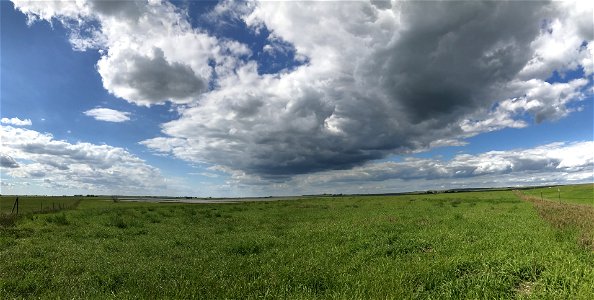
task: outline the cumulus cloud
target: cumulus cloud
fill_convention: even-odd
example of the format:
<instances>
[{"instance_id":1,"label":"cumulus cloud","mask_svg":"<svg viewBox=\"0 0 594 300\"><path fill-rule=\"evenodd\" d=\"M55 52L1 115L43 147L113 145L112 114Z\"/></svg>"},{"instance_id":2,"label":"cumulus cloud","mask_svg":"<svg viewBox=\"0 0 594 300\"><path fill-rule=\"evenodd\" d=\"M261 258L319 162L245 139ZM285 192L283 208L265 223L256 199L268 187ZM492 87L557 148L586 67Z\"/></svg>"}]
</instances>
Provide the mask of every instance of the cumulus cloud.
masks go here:
<instances>
[{"instance_id":1,"label":"cumulus cloud","mask_svg":"<svg viewBox=\"0 0 594 300\"><path fill-rule=\"evenodd\" d=\"M19 164L11 157L7 155L0 153L0 166L4 168L18 168L19 166Z\"/></svg>"},{"instance_id":2,"label":"cumulus cloud","mask_svg":"<svg viewBox=\"0 0 594 300\"><path fill-rule=\"evenodd\" d=\"M527 122L515 117L527 114L533 117L536 123L540 123L546 120L556 120L566 116L575 110L567 106L572 102L582 100L586 98L586 93L581 91L590 83L587 79L581 78L564 83L549 83L543 80L533 79L526 81L517 81L510 83L510 90L514 91L512 94L518 95L522 93L524 95L511 99L507 99L497 102L494 109L491 109L486 115L484 111L478 111L473 117L462 120L459 124L461 129L465 132L467 136L472 136L483 132L487 132L497 130L504 128L522 128L528 126Z\"/></svg>"},{"instance_id":3,"label":"cumulus cloud","mask_svg":"<svg viewBox=\"0 0 594 300\"><path fill-rule=\"evenodd\" d=\"M52 1L45 4L15 1L15 6L34 20L58 20L70 28L72 45L78 49L93 47L104 50L98 69L106 89L115 95L136 104L149 105L170 101L178 106L180 118L161 125L163 135L140 142L153 150L189 161L220 166L233 173L275 182L287 181L297 175L332 170L347 170L366 165L370 161L395 154L405 154L443 145L464 144L463 139L488 131L529 126L532 118L535 123L562 118L573 111L572 104L590 96L591 81L583 78L554 83L545 81L555 72L562 74L582 71L591 75L592 32L591 25L592 4L519 1L495 2L491 1L319 2L251 2L239 5L225 0L207 18L231 18L241 20L255 32L269 31L267 52L281 51L278 45L285 45L295 52L297 67L272 74L260 74L258 66L246 45L191 26L184 12L170 3L157 1L121 3L79 1L58 5ZM97 28L84 27L90 20L100 24Z\"/></svg>"},{"instance_id":4,"label":"cumulus cloud","mask_svg":"<svg viewBox=\"0 0 594 300\"><path fill-rule=\"evenodd\" d=\"M175 62L171 63L165 60L163 51L159 48L154 48L151 56L147 57L131 51L113 52L99 61L98 70L102 77L105 88L112 91L114 95L138 104L149 105L162 103L167 100L174 101L178 103L190 102L206 88L207 84L204 79L197 77L191 68L187 65Z\"/></svg>"},{"instance_id":5,"label":"cumulus cloud","mask_svg":"<svg viewBox=\"0 0 594 300\"><path fill-rule=\"evenodd\" d=\"M6 173L13 178L45 180L45 184L50 184L57 188L68 188L81 190L97 191L105 193L142 193L157 192L165 187L165 182L158 170L124 149L107 145L99 145L81 142L73 143L54 139L52 135L31 130L6 126L1 126L0 131L3 139L0 147L2 167L7 167Z\"/></svg>"},{"instance_id":6,"label":"cumulus cloud","mask_svg":"<svg viewBox=\"0 0 594 300\"><path fill-rule=\"evenodd\" d=\"M592 25L592 17L593 11L592 4L584 1L565 1L557 3L559 9L556 17L548 18L543 20L541 28L541 34L531 42L531 47L534 53L529 62L524 66L519 75L524 79L539 78L547 78L555 71L563 74L570 70L574 70L582 67L586 75L592 75L594 66L591 59L594 55L592 40L594 33L594 29Z\"/></svg>"},{"instance_id":7,"label":"cumulus cloud","mask_svg":"<svg viewBox=\"0 0 594 300\"><path fill-rule=\"evenodd\" d=\"M220 87L203 95L200 104L182 110L182 118L162 125L165 136L142 142L150 148L170 153L185 160L210 163L275 180L285 180L294 175L333 169L349 169L386 155L408 153L442 144L462 143L460 139L501 128L529 126L522 116L529 115L537 122L557 119L572 112L568 104L585 98L583 89L589 82L582 78L566 83L548 83L544 80L553 74L544 72L526 76L524 68L547 47L534 42L553 38L542 24L546 20L564 23L567 30L559 29L557 35L574 35L573 40L590 43L593 38L586 33L568 29L576 22L569 17L582 12L568 12L554 3L512 2L402 2L384 6L361 2L337 3L257 2L251 11L243 16L246 23L256 29L264 26L272 32L271 41L282 40L293 45L299 55L310 61L290 72L272 75L258 74L256 64L246 64L233 74L219 80ZM570 70L581 65L577 57L572 64L557 65L554 69ZM166 149L162 147L167 138L171 140Z\"/></svg>"},{"instance_id":8,"label":"cumulus cloud","mask_svg":"<svg viewBox=\"0 0 594 300\"><path fill-rule=\"evenodd\" d=\"M109 122L124 122L130 120L130 112L124 112L112 109L99 107L97 108L91 109L84 112L83 113L88 116L95 118L97 120Z\"/></svg>"},{"instance_id":9,"label":"cumulus cloud","mask_svg":"<svg viewBox=\"0 0 594 300\"><path fill-rule=\"evenodd\" d=\"M14 0L15 8L26 14L30 23L42 20L50 22L57 21L69 29L71 43L76 50L99 49L102 56L97 65L98 71L102 78L104 87L111 93L132 103L148 106L169 101L182 104L196 99L199 94L205 91L210 81L217 72L222 73L230 72L236 65L239 57L250 54L248 48L242 44L231 40L219 39L191 26L184 13L171 3L159 1L27 1Z\"/></svg>"},{"instance_id":10,"label":"cumulus cloud","mask_svg":"<svg viewBox=\"0 0 594 300\"><path fill-rule=\"evenodd\" d=\"M24 119L22 120L16 117L12 117L14 118L1 118L0 121L3 124L5 124L17 126L30 126L32 125L32 121L29 119Z\"/></svg>"},{"instance_id":11,"label":"cumulus cloud","mask_svg":"<svg viewBox=\"0 0 594 300\"><path fill-rule=\"evenodd\" d=\"M270 182L260 177L222 167L215 169L232 174L230 185L250 187L257 193L271 193L275 191L285 191L289 194L308 193L359 193L390 192L395 190L408 191L434 189L441 186L443 189L467 187L494 187L532 185L558 183L573 183L590 182L594 179L592 171L594 167L594 141L568 143L562 142L548 144L526 149L514 149L506 151L491 151L474 155L460 154L449 160L418 158L408 157L401 161L373 162L347 170L333 170L295 176L286 182L273 183L274 188L270 188Z\"/></svg>"}]
</instances>

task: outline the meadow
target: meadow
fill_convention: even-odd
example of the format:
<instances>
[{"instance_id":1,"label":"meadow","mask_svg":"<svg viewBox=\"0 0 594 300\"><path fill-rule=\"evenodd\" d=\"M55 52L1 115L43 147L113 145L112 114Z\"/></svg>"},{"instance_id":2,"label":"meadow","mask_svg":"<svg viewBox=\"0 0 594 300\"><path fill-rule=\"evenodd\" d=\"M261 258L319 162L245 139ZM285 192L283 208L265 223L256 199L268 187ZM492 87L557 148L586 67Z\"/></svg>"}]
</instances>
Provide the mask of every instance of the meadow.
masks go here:
<instances>
[{"instance_id":1,"label":"meadow","mask_svg":"<svg viewBox=\"0 0 594 300\"><path fill-rule=\"evenodd\" d=\"M582 204L594 206L594 184L584 184L580 185L575 185L561 186L537 188L523 191L525 194L543 198L549 200L565 203Z\"/></svg>"},{"instance_id":2,"label":"meadow","mask_svg":"<svg viewBox=\"0 0 594 300\"><path fill-rule=\"evenodd\" d=\"M313 299L432 299L454 298L591 299L594 294L594 254L592 244L581 242L583 237L593 235L589 228L572 222L560 223L550 216L564 209L571 216L573 205L548 201L536 202L530 192L491 191L439 194L393 196L321 197L290 201L252 202L224 204L191 204L116 202L99 199L85 198L69 209L51 213L31 213L23 215L11 226L0 226L0 298L71 298L100 299L119 298L248 299L260 298ZM576 187L587 192L592 196L592 185Z\"/></svg>"},{"instance_id":3,"label":"meadow","mask_svg":"<svg viewBox=\"0 0 594 300\"><path fill-rule=\"evenodd\" d=\"M65 209L74 208L84 197L75 197L65 196L61 197L33 196L18 196L19 200L19 212L24 214L31 213L39 213L57 211ZM14 210L16 213L15 201L17 196L0 196L0 213L10 213Z\"/></svg>"}]
</instances>

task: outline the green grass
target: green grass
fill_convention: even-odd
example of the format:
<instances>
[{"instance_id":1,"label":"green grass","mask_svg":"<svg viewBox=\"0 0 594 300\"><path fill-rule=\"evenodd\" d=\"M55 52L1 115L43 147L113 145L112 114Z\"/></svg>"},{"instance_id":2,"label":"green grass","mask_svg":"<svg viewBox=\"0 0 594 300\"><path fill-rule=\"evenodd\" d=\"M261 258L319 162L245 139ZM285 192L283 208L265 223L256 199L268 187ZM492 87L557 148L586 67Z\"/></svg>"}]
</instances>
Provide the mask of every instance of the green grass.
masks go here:
<instances>
[{"instance_id":1,"label":"green grass","mask_svg":"<svg viewBox=\"0 0 594 300\"><path fill-rule=\"evenodd\" d=\"M576 232L577 242L586 249L590 249L594 251L594 205L590 205L582 202L580 198L589 187L584 185L580 186L564 186L563 190L568 192L564 195L575 195L575 198L564 198L567 200L555 201L543 197L544 195L540 197L516 191L517 196L532 203L540 216L552 226L565 230L572 230Z\"/></svg>"},{"instance_id":2,"label":"green grass","mask_svg":"<svg viewBox=\"0 0 594 300\"><path fill-rule=\"evenodd\" d=\"M29 196L19 196L19 213L21 214L45 212L48 212L71 208L77 205L79 201L82 197L73 197L69 196L59 197ZM17 196L0 196L0 213L11 213Z\"/></svg>"},{"instance_id":3,"label":"green grass","mask_svg":"<svg viewBox=\"0 0 594 300\"><path fill-rule=\"evenodd\" d=\"M561 203L585 204L594 206L594 184L582 184L580 185L572 185L555 187L537 188L523 191L524 194L531 195L540 198L542 192L542 197L546 200L559 201L559 194Z\"/></svg>"},{"instance_id":4,"label":"green grass","mask_svg":"<svg viewBox=\"0 0 594 300\"><path fill-rule=\"evenodd\" d=\"M271 202L196 205L91 201L83 200L77 209L50 214L29 215L19 220L16 226L0 228L0 298L83 298L87 299L130 298L236 299L244 298L327 299L414 299L472 298L590 299L594 291L594 253L576 243L576 231L552 226L540 218L531 203L520 199L511 192L483 192L475 193L373 197L340 197Z\"/></svg>"}]
</instances>

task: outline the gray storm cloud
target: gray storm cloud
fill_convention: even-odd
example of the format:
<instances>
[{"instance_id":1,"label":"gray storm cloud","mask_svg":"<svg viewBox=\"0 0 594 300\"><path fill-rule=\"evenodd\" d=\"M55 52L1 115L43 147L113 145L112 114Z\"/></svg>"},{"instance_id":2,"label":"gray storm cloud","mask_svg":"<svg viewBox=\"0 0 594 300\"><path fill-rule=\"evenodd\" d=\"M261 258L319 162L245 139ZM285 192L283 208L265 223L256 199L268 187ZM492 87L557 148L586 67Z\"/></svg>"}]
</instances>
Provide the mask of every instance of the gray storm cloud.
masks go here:
<instances>
[{"instance_id":1,"label":"gray storm cloud","mask_svg":"<svg viewBox=\"0 0 594 300\"><path fill-rule=\"evenodd\" d=\"M523 120L514 118L526 112L537 120L558 118L570 112L565 103L581 99L580 90L588 81L578 81L568 84L547 84L542 77L519 80L519 75L537 53L533 42L548 34L545 20L557 20L560 14L552 3L537 2L430 2L399 2L392 6L374 6L364 3L260 3L244 20L255 27L266 26L275 38L281 38L294 45L298 53L307 57L311 63L279 77L259 75L247 66L218 89L205 94L200 103L183 111L180 119L163 125L163 132L177 145L166 149L173 155L191 161L204 161L268 179L282 181L291 176L327 170L348 169L391 154L406 153L428 148L433 144L446 144L483 132L502 128L528 126ZM533 100L537 105L518 107L514 111L490 108L500 101L516 101L514 97L529 97L521 104ZM163 139L143 141L146 145L158 151ZM580 42L592 40L591 36L579 36ZM311 16L319 20L311 23Z\"/></svg>"},{"instance_id":2,"label":"gray storm cloud","mask_svg":"<svg viewBox=\"0 0 594 300\"><path fill-rule=\"evenodd\" d=\"M400 33L398 40L382 49L378 49L362 68L367 67L363 76L370 76L376 79L390 100L401 105L411 123L415 124L438 119L436 127L447 125L479 107L487 106L494 101L493 95L515 77L532 56L530 44L540 32L539 23L546 15L546 9L541 2L438 2L428 1L421 4L405 3L402 8L403 22L409 26Z\"/></svg>"},{"instance_id":3,"label":"gray storm cloud","mask_svg":"<svg viewBox=\"0 0 594 300\"><path fill-rule=\"evenodd\" d=\"M588 96L589 79L580 78L564 83L545 82L555 72L583 71L584 77L592 75L593 40L591 26L592 7L580 2L572 3L512 1L325 2L220 2L209 18L230 16L245 23L255 33L267 27L270 43L280 42L292 46L301 65L275 74L259 74L256 57L246 45L191 26L183 12L168 2L113 4L78 1L60 5L15 1L16 7L34 19L74 19L98 21L101 25L91 37L71 36L72 44L99 48L105 51L97 66L105 88L116 96L139 105L149 105L172 101L181 117L162 125L162 135L140 142L155 151L166 153L187 161L218 166L230 172L240 172L276 182L286 181L297 175L330 170L347 170L393 154L403 154L428 149L437 145L454 145L473 135L508 127L525 127L533 120L537 122L561 118L572 112L574 103Z\"/></svg>"}]
</instances>

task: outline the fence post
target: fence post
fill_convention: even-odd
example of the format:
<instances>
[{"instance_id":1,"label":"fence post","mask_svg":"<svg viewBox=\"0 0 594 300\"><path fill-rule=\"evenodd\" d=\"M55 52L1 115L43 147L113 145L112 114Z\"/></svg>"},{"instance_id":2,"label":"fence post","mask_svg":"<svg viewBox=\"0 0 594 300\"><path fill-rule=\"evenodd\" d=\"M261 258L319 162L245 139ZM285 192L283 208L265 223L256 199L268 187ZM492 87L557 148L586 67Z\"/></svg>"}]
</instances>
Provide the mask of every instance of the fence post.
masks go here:
<instances>
[{"instance_id":1,"label":"fence post","mask_svg":"<svg viewBox=\"0 0 594 300\"><path fill-rule=\"evenodd\" d=\"M17 196L15 201L13 205L13 207L11 211L11 214L14 213L15 208L16 208L16 212L18 216L19 204L19 197Z\"/></svg>"}]
</instances>

